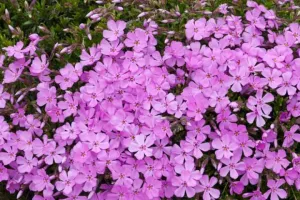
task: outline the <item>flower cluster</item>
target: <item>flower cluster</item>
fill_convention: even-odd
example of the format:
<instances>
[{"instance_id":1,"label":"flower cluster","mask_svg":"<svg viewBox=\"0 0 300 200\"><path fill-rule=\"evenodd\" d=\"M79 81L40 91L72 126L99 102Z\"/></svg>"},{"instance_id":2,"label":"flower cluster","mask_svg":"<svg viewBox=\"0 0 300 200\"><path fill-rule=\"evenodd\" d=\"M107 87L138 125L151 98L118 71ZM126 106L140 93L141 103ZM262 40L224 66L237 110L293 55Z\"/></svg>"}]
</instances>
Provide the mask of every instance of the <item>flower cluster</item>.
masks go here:
<instances>
[{"instance_id":1,"label":"flower cluster","mask_svg":"<svg viewBox=\"0 0 300 200\"><path fill-rule=\"evenodd\" d=\"M229 15L225 4L218 8L223 17L192 19L185 24L185 40L168 42L162 51L158 47L159 26L155 21L146 20L143 27L128 31L124 21L109 20L101 42L82 50L78 63L68 63L56 70L52 55L48 55L39 49L39 42L45 39L36 34L30 35L30 43L26 45L20 40L16 45L3 48L7 55L0 56L0 66L4 73L0 91L0 181L4 181L9 192L18 192L19 197L27 189L34 192L33 200L69 199L146 200L200 195L204 200L217 199L221 196L220 188L224 182L229 183L230 193L252 199L283 199L287 197L286 185L300 190L300 158L295 150L300 139L300 132L296 120L300 115L300 52L296 52L300 39L300 25L294 22L281 31L282 26L274 12L249 0L245 19L239 16ZM262 182L266 178L268 184L262 189ZM274 109L279 106L282 113Z\"/></svg>"}]
</instances>

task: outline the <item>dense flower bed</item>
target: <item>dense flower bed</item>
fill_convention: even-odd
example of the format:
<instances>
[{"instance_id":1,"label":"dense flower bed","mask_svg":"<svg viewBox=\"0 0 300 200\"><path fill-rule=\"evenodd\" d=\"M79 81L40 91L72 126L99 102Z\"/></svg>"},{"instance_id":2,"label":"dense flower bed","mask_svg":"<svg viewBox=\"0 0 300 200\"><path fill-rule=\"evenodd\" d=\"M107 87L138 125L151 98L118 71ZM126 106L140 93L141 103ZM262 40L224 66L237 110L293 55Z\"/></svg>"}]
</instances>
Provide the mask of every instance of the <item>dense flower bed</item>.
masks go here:
<instances>
[{"instance_id":1,"label":"dense flower bed","mask_svg":"<svg viewBox=\"0 0 300 200\"><path fill-rule=\"evenodd\" d=\"M28 44L20 41L13 46L4 47L5 55L0 55L0 66L4 73L0 91L0 180L6 184L6 189L12 193L17 192L19 197L27 189L34 192L33 200L48 199L134 199L138 200L196 196L206 200L219 198L221 194L220 188L230 190L230 194L236 194L248 199L285 199L288 195L283 187L300 189L300 162L298 142L300 142L299 120L300 112L300 61L298 47L300 40L300 27L298 23L282 25L274 12L252 1L248 1L245 17L230 15L225 3L218 8L225 17L190 19L185 25L185 39L181 41L167 41L164 49L157 48L158 24L152 20L145 20L143 26L128 32L126 21L109 20L101 42L82 50L78 63L69 63L58 70L52 67L53 54L49 55L39 48L39 43L47 38L31 33ZM86 15L96 22L99 16L95 10ZM64 48L61 52L72 53L72 48ZM86 24L81 24L80 29L87 29Z\"/></svg>"}]
</instances>

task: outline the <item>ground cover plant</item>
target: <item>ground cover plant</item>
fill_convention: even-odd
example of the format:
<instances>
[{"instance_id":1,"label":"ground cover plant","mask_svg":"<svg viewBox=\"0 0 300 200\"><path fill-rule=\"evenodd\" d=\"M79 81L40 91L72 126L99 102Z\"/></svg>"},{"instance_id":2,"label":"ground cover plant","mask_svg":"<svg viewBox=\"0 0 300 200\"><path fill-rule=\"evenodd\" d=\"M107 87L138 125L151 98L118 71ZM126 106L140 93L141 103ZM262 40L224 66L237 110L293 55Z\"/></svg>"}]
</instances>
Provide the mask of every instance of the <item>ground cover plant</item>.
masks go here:
<instances>
[{"instance_id":1,"label":"ground cover plant","mask_svg":"<svg viewBox=\"0 0 300 200\"><path fill-rule=\"evenodd\" d=\"M0 176L1 186L0 199L32 199L36 200L69 199L115 200L178 199L247 199L256 200L299 199L300 181L300 69L300 27L298 23L300 18L298 2L285 0L279 1L128 1L92 1L70 0L57 1L45 0L28 2L13 0L0 3L1 20L0 25L0 141Z\"/></svg>"}]
</instances>

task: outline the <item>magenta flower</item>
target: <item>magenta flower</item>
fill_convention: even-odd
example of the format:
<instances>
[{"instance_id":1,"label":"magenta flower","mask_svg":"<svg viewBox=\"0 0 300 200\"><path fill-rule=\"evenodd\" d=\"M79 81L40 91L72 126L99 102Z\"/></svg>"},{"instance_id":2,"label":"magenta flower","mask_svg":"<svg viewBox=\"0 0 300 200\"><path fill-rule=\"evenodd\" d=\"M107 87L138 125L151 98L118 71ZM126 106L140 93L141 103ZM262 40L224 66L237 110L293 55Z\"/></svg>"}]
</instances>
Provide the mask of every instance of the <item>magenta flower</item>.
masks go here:
<instances>
[{"instance_id":1,"label":"magenta flower","mask_svg":"<svg viewBox=\"0 0 300 200\"><path fill-rule=\"evenodd\" d=\"M284 199L287 197L287 194L285 190L281 189L280 190L280 186L284 184L286 182L282 179L277 180L279 181L272 180L268 180L267 186L270 188L265 194L264 192L264 197L267 198L270 196L271 193L271 198L269 199L273 200Z\"/></svg>"},{"instance_id":2,"label":"magenta flower","mask_svg":"<svg viewBox=\"0 0 300 200\"><path fill-rule=\"evenodd\" d=\"M140 68L145 66L145 61L143 53L139 52L140 53L136 52L127 51L124 56L125 56L125 60L123 61L123 65L125 68L126 69L132 71L130 72L135 72Z\"/></svg>"},{"instance_id":3,"label":"magenta flower","mask_svg":"<svg viewBox=\"0 0 300 200\"><path fill-rule=\"evenodd\" d=\"M99 49L96 47L94 46L89 48L89 53L91 54L88 54L86 50L82 50L82 52L80 56L81 61L80 63L84 66L91 65L93 64L101 58L101 53Z\"/></svg>"},{"instance_id":4,"label":"magenta flower","mask_svg":"<svg viewBox=\"0 0 300 200\"><path fill-rule=\"evenodd\" d=\"M264 167L264 159L257 160L256 158L252 158L248 157L250 158L245 158L243 161L244 164L243 167L244 174L240 180L245 186L250 182L252 185L257 184L259 178L259 174L263 171Z\"/></svg>"},{"instance_id":5,"label":"magenta flower","mask_svg":"<svg viewBox=\"0 0 300 200\"><path fill-rule=\"evenodd\" d=\"M201 179L200 180L201 185L199 187L200 192L204 192L203 195L203 200L209 200L216 199L220 197L220 191L212 187L217 183L217 178L213 177L212 176L210 180L207 175L203 175Z\"/></svg>"},{"instance_id":6,"label":"magenta flower","mask_svg":"<svg viewBox=\"0 0 300 200\"><path fill-rule=\"evenodd\" d=\"M0 86L0 108L5 108L6 104L6 100L9 100L10 98L10 94L6 92L2 91L4 90L4 87L1 83Z\"/></svg>"},{"instance_id":7,"label":"magenta flower","mask_svg":"<svg viewBox=\"0 0 300 200\"><path fill-rule=\"evenodd\" d=\"M218 138L214 139L212 143L212 147L217 150L215 154L216 154L217 159L227 158L228 159L233 156L233 151L237 149L238 147L238 145L234 142L231 139L230 135L226 134L227 135L224 135L220 138Z\"/></svg>"},{"instance_id":8,"label":"magenta flower","mask_svg":"<svg viewBox=\"0 0 300 200\"><path fill-rule=\"evenodd\" d=\"M3 145L3 150L5 150L5 152L0 152L0 160L2 161L4 165L7 165L16 160L16 158L17 152L18 152L16 147L10 146L6 144L7 145Z\"/></svg>"},{"instance_id":9,"label":"magenta flower","mask_svg":"<svg viewBox=\"0 0 300 200\"><path fill-rule=\"evenodd\" d=\"M254 26L259 29L261 30L265 30L266 23L264 17L259 15L261 14L261 11L259 9L254 9L250 11L247 11L246 14L246 19L250 22L252 26Z\"/></svg>"},{"instance_id":10,"label":"magenta flower","mask_svg":"<svg viewBox=\"0 0 300 200\"><path fill-rule=\"evenodd\" d=\"M276 68L280 69L284 67L284 61L287 55L291 54L291 52L288 48L280 46L277 46L267 52L263 59L271 68Z\"/></svg>"},{"instance_id":11,"label":"magenta flower","mask_svg":"<svg viewBox=\"0 0 300 200\"><path fill-rule=\"evenodd\" d=\"M40 74L42 73L48 68L49 64L47 61L46 55L44 54L42 55L41 56L41 60L39 57L35 57L33 61L32 62L30 69L30 72L33 74Z\"/></svg>"},{"instance_id":12,"label":"magenta flower","mask_svg":"<svg viewBox=\"0 0 300 200\"><path fill-rule=\"evenodd\" d=\"M299 142L300 142L300 134L295 133L299 130L299 126L297 125L293 125L290 129L290 130L285 132L284 134L284 138L285 138L283 143L283 147L289 147L293 145L294 143L294 141Z\"/></svg>"},{"instance_id":13,"label":"magenta flower","mask_svg":"<svg viewBox=\"0 0 300 200\"><path fill-rule=\"evenodd\" d=\"M193 152L193 156L198 159L202 157L203 155L202 151L206 152L210 150L210 143L206 142L204 142L207 136L199 134L198 135L194 133L195 134L191 134L187 135L186 139L186 142L184 142L182 148L187 152Z\"/></svg>"},{"instance_id":14,"label":"magenta flower","mask_svg":"<svg viewBox=\"0 0 300 200\"><path fill-rule=\"evenodd\" d=\"M227 176L227 175L230 171L230 177L234 179L237 179L239 175L238 171L243 171L243 163L241 162L239 162L241 158L241 154L239 153L235 153L232 157L231 159L226 158L222 158L221 161L221 162L226 165L220 169L220 175L223 177Z\"/></svg>"},{"instance_id":15,"label":"magenta flower","mask_svg":"<svg viewBox=\"0 0 300 200\"><path fill-rule=\"evenodd\" d=\"M234 92L238 92L242 91L242 86L246 85L247 81L248 81L249 73L247 68L241 67L241 68L233 70L230 70L229 73L231 74L232 78L232 85L231 90Z\"/></svg>"},{"instance_id":16,"label":"magenta flower","mask_svg":"<svg viewBox=\"0 0 300 200\"><path fill-rule=\"evenodd\" d=\"M180 177L176 176L173 177L172 181L172 185L178 188L174 191L174 194L178 197L183 197L185 194L186 193L189 198L193 197L194 196L196 192L195 187L197 186L197 182L201 179L201 175L199 171L198 170L194 170L194 164L192 163L186 162L184 166L180 165L176 168L175 169L178 174L180 174Z\"/></svg>"},{"instance_id":17,"label":"magenta flower","mask_svg":"<svg viewBox=\"0 0 300 200\"><path fill-rule=\"evenodd\" d=\"M46 109L49 108L50 108L55 105L56 105L56 88L54 86L50 87L49 86L48 84L39 84L37 88L38 92L39 91L37 95L37 103L39 106L43 106L46 105Z\"/></svg>"},{"instance_id":18,"label":"magenta flower","mask_svg":"<svg viewBox=\"0 0 300 200\"><path fill-rule=\"evenodd\" d=\"M9 176L7 168L5 168L0 162L0 180L1 182L5 180L8 180L9 178Z\"/></svg>"},{"instance_id":19,"label":"magenta flower","mask_svg":"<svg viewBox=\"0 0 300 200\"><path fill-rule=\"evenodd\" d=\"M96 172L94 170L90 170L86 168L83 168L81 172L76 176L75 181L78 184L83 184L83 185L82 189L86 192L88 192L92 191L95 186L97 185Z\"/></svg>"},{"instance_id":20,"label":"magenta flower","mask_svg":"<svg viewBox=\"0 0 300 200\"><path fill-rule=\"evenodd\" d=\"M65 148L61 146L57 147L55 142L51 142L47 144L45 148L45 155L46 155L45 159L45 163L49 165L52 165L54 161L56 163L61 163L63 159L63 157L65 153Z\"/></svg>"},{"instance_id":21,"label":"magenta flower","mask_svg":"<svg viewBox=\"0 0 300 200\"><path fill-rule=\"evenodd\" d=\"M112 116L111 120L111 124L115 126L115 127L118 131L122 131L127 129L133 121L134 117L131 113L125 112L121 109L118 109L115 114Z\"/></svg>"},{"instance_id":22,"label":"magenta flower","mask_svg":"<svg viewBox=\"0 0 300 200\"><path fill-rule=\"evenodd\" d=\"M183 57L185 52L185 49L182 43L181 42L173 41L172 41L171 45L166 47L164 57L163 55L163 59L167 65L171 67L175 66L175 64L179 67L183 66L185 62Z\"/></svg>"},{"instance_id":23,"label":"magenta flower","mask_svg":"<svg viewBox=\"0 0 300 200\"><path fill-rule=\"evenodd\" d=\"M202 115L206 110L206 109L208 106L208 100L201 94L199 94L194 97L195 98L190 98L187 104L188 105L187 116L195 119L195 121L200 121L203 117L203 115Z\"/></svg>"},{"instance_id":24,"label":"magenta flower","mask_svg":"<svg viewBox=\"0 0 300 200\"><path fill-rule=\"evenodd\" d=\"M286 158L286 152L284 150L280 149L277 153L275 152L268 152L267 155L266 164L266 168L271 169L276 173L279 173L282 168L287 168L290 163Z\"/></svg>"},{"instance_id":25,"label":"magenta flower","mask_svg":"<svg viewBox=\"0 0 300 200\"><path fill-rule=\"evenodd\" d=\"M147 46L148 36L144 30L137 28L134 32L130 32L127 34L127 38L124 42L127 47L133 47L133 48L135 52L139 52L141 51Z\"/></svg>"},{"instance_id":26,"label":"magenta flower","mask_svg":"<svg viewBox=\"0 0 300 200\"><path fill-rule=\"evenodd\" d=\"M244 193L243 196L244 198L248 198L251 197L250 200L266 200L266 199L261 192L262 191L257 190L255 191L254 191L250 193Z\"/></svg>"},{"instance_id":27,"label":"magenta flower","mask_svg":"<svg viewBox=\"0 0 300 200\"><path fill-rule=\"evenodd\" d=\"M117 40L113 41L110 42L104 39L103 39L100 44L101 52L103 55L112 56L117 56L120 52L124 46L124 45Z\"/></svg>"},{"instance_id":28,"label":"magenta flower","mask_svg":"<svg viewBox=\"0 0 300 200\"><path fill-rule=\"evenodd\" d=\"M140 160L144 158L145 156L148 157L152 155L152 153L153 149L149 147L152 146L154 144L154 140L151 136L145 137L145 135L141 134L136 136L135 137L135 141L134 141L130 144L129 148L128 148L130 152L136 152L135 154L136 158Z\"/></svg>"},{"instance_id":29,"label":"magenta flower","mask_svg":"<svg viewBox=\"0 0 300 200\"><path fill-rule=\"evenodd\" d=\"M283 81L282 82L282 83L278 89L276 90L278 94L281 94L279 95L284 96L287 92L288 94L289 95L294 95L296 93L297 89L294 87L297 83L292 77L292 72L286 72L282 74Z\"/></svg>"},{"instance_id":30,"label":"magenta flower","mask_svg":"<svg viewBox=\"0 0 300 200\"><path fill-rule=\"evenodd\" d=\"M282 73L278 70L276 69L272 69L266 68L262 71L262 75L266 78L265 79L268 83L269 86L273 89L277 88L282 82L282 78L281 77Z\"/></svg>"},{"instance_id":31,"label":"magenta flower","mask_svg":"<svg viewBox=\"0 0 300 200\"><path fill-rule=\"evenodd\" d=\"M143 191L147 196L149 199L153 199L154 198L159 197L159 192L161 188L162 182L152 177L149 177L146 181L143 187Z\"/></svg>"},{"instance_id":32,"label":"magenta flower","mask_svg":"<svg viewBox=\"0 0 300 200\"><path fill-rule=\"evenodd\" d=\"M185 26L185 32L187 39L191 39L193 38L195 40L201 40L201 39L209 36L210 35L206 27L206 20L205 18L201 18L195 21L194 19L188 21L186 25Z\"/></svg>"},{"instance_id":33,"label":"magenta flower","mask_svg":"<svg viewBox=\"0 0 300 200\"><path fill-rule=\"evenodd\" d=\"M12 57L13 56L18 59L24 58L24 52L23 54L22 49L24 45L25 44L21 41L18 41L20 42L16 42L18 43L12 47L12 46L2 48L8 53L6 54L10 57Z\"/></svg>"},{"instance_id":34,"label":"magenta flower","mask_svg":"<svg viewBox=\"0 0 300 200\"><path fill-rule=\"evenodd\" d=\"M30 173L32 171L33 167L37 166L38 161L37 158L33 157L33 154L31 152L27 151L24 156L25 157L19 156L18 155L16 162L18 165L18 170L20 173L24 173L26 172Z\"/></svg>"},{"instance_id":35,"label":"magenta flower","mask_svg":"<svg viewBox=\"0 0 300 200\"><path fill-rule=\"evenodd\" d=\"M89 148L87 144L85 143L79 142L73 147L72 152L72 154L73 160L80 163L84 163L91 157L91 153Z\"/></svg>"},{"instance_id":36,"label":"magenta flower","mask_svg":"<svg viewBox=\"0 0 300 200\"><path fill-rule=\"evenodd\" d=\"M57 181L55 185L56 185L56 189L59 191L63 191L63 193L67 195L71 193L73 189L73 187L76 183L75 180L78 174L79 173L75 170L69 170L68 172L64 171L62 171L59 175L59 177L60 181Z\"/></svg>"},{"instance_id":37,"label":"magenta flower","mask_svg":"<svg viewBox=\"0 0 300 200\"><path fill-rule=\"evenodd\" d=\"M32 182L29 187L30 187L31 190L36 191L43 191L43 193L44 197L48 197L52 196L54 188L54 187L51 183L50 177L49 177L44 169L38 169L36 175L33 175L32 180Z\"/></svg>"},{"instance_id":38,"label":"magenta flower","mask_svg":"<svg viewBox=\"0 0 300 200\"><path fill-rule=\"evenodd\" d=\"M78 77L76 71L75 73L75 69L72 64L69 63L63 68L59 70L61 75L57 75L55 78L55 82L59 84L61 89L64 90L65 90L70 87L72 87L73 84L78 81L79 78Z\"/></svg>"},{"instance_id":39,"label":"magenta flower","mask_svg":"<svg viewBox=\"0 0 300 200\"><path fill-rule=\"evenodd\" d=\"M248 100L247 105L248 108L255 107L266 115L269 115L271 113L272 109L273 108L266 103L268 103L274 101L274 96L270 93L265 94L265 96L263 96L263 90L258 90L256 94L256 97L250 96Z\"/></svg>"},{"instance_id":40,"label":"magenta flower","mask_svg":"<svg viewBox=\"0 0 300 200\"><path fill-rule=\"evenodd\" d=\"M108 29L110 30L104 30L103 33L103 37L107 38L110 41L114 41L121 37L124 33L124 29L126 28L126 23L123 21L119 20L115 22L116 21L110 20L107 23Z\"/></svg>"}]
</instances>

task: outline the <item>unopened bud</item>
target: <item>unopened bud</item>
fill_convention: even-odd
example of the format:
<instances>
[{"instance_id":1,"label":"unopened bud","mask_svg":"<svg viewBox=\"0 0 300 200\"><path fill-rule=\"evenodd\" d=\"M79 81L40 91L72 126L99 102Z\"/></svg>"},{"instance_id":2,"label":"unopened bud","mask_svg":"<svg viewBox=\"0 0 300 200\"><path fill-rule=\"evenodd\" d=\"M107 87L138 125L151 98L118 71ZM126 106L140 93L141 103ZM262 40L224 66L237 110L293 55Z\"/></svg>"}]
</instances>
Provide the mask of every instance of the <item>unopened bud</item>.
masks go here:
<instances>
[{"instance_id":1,"label":"unopened bud","mask_svg":"<svg viewBox=\"0 0 300 200\"><path fill-rule=\"evenodd\" d=\"M137 17L139 18L144 16L148 14L148 12L144 12L140 13Z\"/></svg>"},{"instance_id":2,"label":"unopened bud","mask_svg":"<svg viewBox=\"0 0 300 200\"><path fill-rule=\"evenodd\" d=\"M123 11L123 7L117 7L116 9L119 11Z\"/></svg>"},{"instance_id":3,"label":"unopened bud","mask_svg":"<svg viewBox=\"0 0 300 200\"><path fill-rule=\"evenodd\" d=\"M22 190L20 190L17 195L17 199L18 199L22 196L24 191Z\"/></svg>"}]
</instances>

